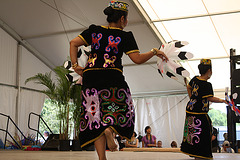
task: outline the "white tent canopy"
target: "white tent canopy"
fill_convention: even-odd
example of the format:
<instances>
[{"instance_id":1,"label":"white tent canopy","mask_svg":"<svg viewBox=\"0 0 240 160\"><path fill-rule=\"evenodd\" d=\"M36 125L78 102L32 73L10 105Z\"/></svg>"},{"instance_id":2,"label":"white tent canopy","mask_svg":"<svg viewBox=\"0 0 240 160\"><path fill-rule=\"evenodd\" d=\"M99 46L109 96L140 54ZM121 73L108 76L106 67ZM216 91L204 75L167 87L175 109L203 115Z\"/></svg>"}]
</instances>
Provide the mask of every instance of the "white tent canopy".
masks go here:
<instances>
[{"instance_id":1,"label":"white tent canopy","mask_svg":"<svg viewBox=\"0 0 240 160\"><path fill-rule=\"evenodd\" d=\"M239 23L237 20L240 16L240 1L228 0L213 0L209 1L205 0L172 0L168 1L164 0L138 0L148 14L150 18L151 23L153 23L166 41L171 41L176 39L189 41L190 45L186 46L186 49L194 54L194 59L187 63L183 63L183 66L191 72L191 78L198 73L197 66L200 58L209 58L213 59L213 76L210 80L212 83L215 90L224 90L224 88L230 86L230 70L229 61L230 49L233 48L238 52L240 48L239 42L240 38Z\"/></svg>"},{"instance_id":2,"label":"white tent canopy","mask_svg":"<svg viewBox=\"0 0 240 160\"><path fill-rule=\"evenodd\" d=\"M82 1L76 0L69 1L63 0L32 0L34 1L23 0L19 1L15 0L6 1L2 0L0 8L0 18L4 27L8 26L19 35L24 42L26 41L29 45L39 52L39 56L42 61L50 67L62 65L69 55L69 41L77 36L91 24L107 25L106 17L103 13L104 8L108 5L108 1L104 0L87 0L89 1L81 0ZM179 83L167 78L161 78L157 71L156 60L156 56L149 61L150 64L138 66L134 64L126 54L123 58L124 73L129 84L133 95L137 95L145 93L162 93L185 92L185 87ZM124 30L130 30L133 32L141 52L145 52L154 47L158 48L161 44L161 41L149 26L144 18L139 14L138 10L135 6L134 2L129 1L130 5L129 18L129 26ZM11 8L11 12L9 12L9 8Z\"/></svg>"}]
</instances>

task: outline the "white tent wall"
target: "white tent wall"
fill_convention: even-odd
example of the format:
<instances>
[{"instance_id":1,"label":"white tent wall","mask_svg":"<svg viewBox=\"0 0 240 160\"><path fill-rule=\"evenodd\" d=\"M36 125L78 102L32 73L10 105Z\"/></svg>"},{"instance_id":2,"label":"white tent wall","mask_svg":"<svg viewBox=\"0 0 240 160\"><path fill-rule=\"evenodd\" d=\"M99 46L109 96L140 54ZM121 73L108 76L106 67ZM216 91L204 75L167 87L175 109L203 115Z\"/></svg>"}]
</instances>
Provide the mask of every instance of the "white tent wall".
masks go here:
<instances>
[{"instance_id":1,"label":"white tent wall","mask_svg":"<svg viewBox=\"0 0 240 160\"><path fill-rule=\"evenodd\" d=\"M44 64L32 54L25 48L23 47L21 47L21 52L20 69L20 83L21 87L25 87L34 89L39 90L45 89L44 88L44 87L33 82L29 82L26 84L25 85L25 80L28 78L33 76L39 73L42 73L51 72L51 69ZM54 79L55 74L52 71L52 78Z\"/></svg>"},{"instance_id":2,"label":"white tent wall","mask_svg":"<svg viewBox=\"0 0 240 160\"><path fill-rule=\"evenodd\" d=\"M176 141L179 147L181 143L183 135L183 131L185 119L185 111L186 105L189 99L187 94L182 94L184 95L166 96L158 97L134 98L135 110L136 114L135 119L135 132L139 135L145 136L145 132L144 130L146 126L150 126L152 130L152 134L156 136L157 140L161 140L163 143L163 147L170 147L170 143L173 141Z\"/></svg>"},{"instance_id":3,"label":"white tent wall","mask_svg":"<svg viewBox=\"0 0 240 160\"><path fill-rule=\"evenodd\" d=\"M55 5L54 0L20 0L0 0L0 26L16 39L14 39L0 28L0 97L0 111L11 116L19 125L25 134L30 133L27 127L27 120L29 112L33 111L39 113L43 105L44 97L41 93L34 91L42 89L42 87L31 82L26 85L24 83L26 79L38 73L45 73L50 71L50 67L61 65L69 54L69 40L74 38L91 24L106 25L106 17L102 11L107 5L109 1L103 0L73 0L69 1L63 0L58 0ZM163 140L163 147L169 147L171 141L176 140L179 144L182 138L183 129L185 113L185 108L188 97L179 103L186 95L179 95L186 94L186 89L181 78L179 82L166 77L162 78L158 73L156 65L156 57L151 59L148 64L142 65L135 65L128 56L124 55L123 60L124 70L124 74L131 90L133 96L140 96L144 97L150 95L157 98L135 98L136 106L136 131L140 132L144 136L144 126L149 125L152 127L153 133L158 139ZM138 44L139 48L142 53L150 50L151 48L160 46L162 40L159 32L155 33L153 28L156 28L147 15L143 16L145 12L135 4L137 0L125 0L130 4L129 19L129 24L125 31L132 31ZM25 48L32 48L37 58ZM168 95L179 94L174 96L158 97L161 95ZM19 46L17 41L20 41L25 47ZM35 126L33 118L31 126ZM29 88L29 90L22 88L23 87ZM0 118L0 128L2 122ZM13 35L11 31L15 32ZM62 18L63 24L61 23Z\"/></svg>"},{"instance_id":4,"label":"white tent wall","mask_svg":"<svg viewBox=\"0 0 240 160\"><path fill-rule=\"evenodd\" d=\"M32 134L36 136L36 132L32 131L28 128L28 121L29 113L32 112L39 114L40 114L46 97L44 94L27 90L21 90L21 93L20 98L21 96L20 106L18 112L18 125L19 127L26 136L29 134L29 135L33 135ZM32 116L30 120L30 127L35 128L33 129L38 129L37 126L38 117L36 116Z\"/></svg>"},{"instance_id":5,"label":"white tent wall","mask_svg":"<svg viewBox=\"0 0 240 160\"><path fill-rule=\"evenodd\" d=\"M1 86L0 84L0 113L2 113L6 115L9 115L15 122L16 101L17 93L17 90L15 88L6 86ZM0 129L2 129L6 130L7 126L7 118L3 116L0 115ZM12 135L14 135L15 131L15 129L13 125L9 125L8 130L11 134ZM5 132L1 131L0 132L0 139L4 140L5 136Z\"/></svg>"},{"instance_id":6,"label":"white tent wall","mask_svg":"<svg viewBox=\"0 0 240 160\"><path fill-rule=\"evenodd\" d=\"M17 41L15 40L10 36L3 30L0 27L0 72L1 74L0 79L0 83L8 84L12 85L16 85L16 78L17 60Z\"/></svg>"},{"instance_id":7,"label":"white tent wall","mask_svg":"<svg viewBox=\"0 0 240 160\"><path fill-rule=\"evenodd\" d=\"M1 73L0 79L0 83L3 84L16 86L16 80L17 60L17 42L10 36L4 31L0 28L0 75ZM15 117L17 90L16 88L8 86L0 85L0 113L2 113L8 115L15 121ZM2 129L6 129L7 119L6 117L0 115L0 128ZM12 125L10 126L9 127L9 131L13 136L15 131ZM5 132L1 131L0 132L0 137L2 140L4 136L5 138Z\"/></svg>"},{"instance_id":8,"label":"white tent wall","mask_svg":"<svg viewBox=\"0 0 240 160\"><path fill-rule=\"evenodd\" d=\"M28 123L28 115L31 111L40 114L42 109L45 98L45 95L37 91L43 89L43 86L37 85L31 82L25 85L25 80L30 77L35 75L38 73L44 73L49 72L52 70L48 67L31 53L27 49L22 46L8 34L4 30L0 29L0 75L0 113L4 114L9 115L22 131L26 135L33 132L29 131L27 123ZM7 119L6 117L0 116L0 129L6 129ZM9 128L10 133L14 136L15 131L14 126L10 123ZM31 126L36 128L36 118L31 119ZM0 133L0 137L2 140L6 137L2 130Z\"/></svg>"},{"instance_id":9,"label":"white tent wall","mask_svg":"<svg viewBox=\"0 0 240 160\"><path fill-rule=\"evenodd\" d=\"M38 114L40 114L46 97L43 93L38 92L24 89L21 89L20 98L20 103L18 113L18 118L19 126L24 133L26 134L30 134L34 133L29 130L27 124L28 116L30 112L34 112ZM24 84L26 79L39 73L44 73L52 71L44 64L33 55L25 48L21 46L20 72L20 83L21 87L25 87L33 89L40 90L44 89L44 87L33 82L28 82L30 83ZM37 129L37 120L38 120L36 116L32 116L30 126L36 129ZM54 75L54 73L52 73L52 78Z\"/></svg>"}]
</instances>

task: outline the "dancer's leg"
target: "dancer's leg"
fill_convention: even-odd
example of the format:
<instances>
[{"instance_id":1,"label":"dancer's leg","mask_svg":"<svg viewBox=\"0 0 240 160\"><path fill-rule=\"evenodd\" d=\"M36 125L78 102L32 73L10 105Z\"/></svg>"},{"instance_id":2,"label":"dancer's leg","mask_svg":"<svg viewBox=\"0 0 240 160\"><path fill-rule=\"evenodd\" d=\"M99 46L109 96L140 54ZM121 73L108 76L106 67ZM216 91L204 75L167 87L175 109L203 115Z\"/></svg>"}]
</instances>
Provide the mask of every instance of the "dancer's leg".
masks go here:
<instances>
[{"instance_id":1,"label":"dancer's leg","mask_svg":"<svg viewBox=\"0 0 240 160\"><path fill-rule=\"evenodd\" d=\"M94 143L99 159L100 160L107 160L106 155L106 151L105 153L106 147L106 139L105 135L103 135L94 142Z\"/></svg>"},{"instance_id":2,"label":"dancer's leg","mask_svg":"<svg viewBox=\"0 0 240 160\"><path fill-rule=\"evenodd\" d=\"M110 128L106 128L105 130L105 134L107 142L107 143L109 150L113 152L113 151L117 151L117 145L114 141L113 136L113 130Z\"/></svg>"}]
</instances>

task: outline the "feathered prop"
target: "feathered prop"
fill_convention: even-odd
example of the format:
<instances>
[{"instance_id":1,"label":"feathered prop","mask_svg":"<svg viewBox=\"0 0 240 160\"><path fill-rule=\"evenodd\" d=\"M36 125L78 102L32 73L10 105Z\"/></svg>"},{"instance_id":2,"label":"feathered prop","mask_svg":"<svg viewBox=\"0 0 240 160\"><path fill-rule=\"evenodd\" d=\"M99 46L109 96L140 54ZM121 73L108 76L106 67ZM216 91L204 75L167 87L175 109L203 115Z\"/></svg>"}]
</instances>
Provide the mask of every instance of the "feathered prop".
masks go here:
<instances>
[{"instance_id":1,"label":"feathered prop","mask_svg":"<svg viewBox=\"0 0 240 160\"><path fill-rule=\"evenodd\" d=\"M180 48L190 43L187 42L185 41L173 41L166 44L163 44L160 49L162 51L165 53L169 60L170 61L163 61L160 57L157 62L158 70L161 76L163 77L163 74L165 74L170 78L175 80L179 80L178 79L175 74L177 74L184 77L189 77L190 75L190 74L187 70L177 63L176 62L176 61L183 60L187 60L193 58L193 54L189 52L183 51L180 50Z\"/></svg>"},{"instance_id":2,"label":"feathered prop","mask_svg":"<svg viewBox=\"0 0 240 160\"><path fill-rule=\"evenodd\" d=\"M67 77L68 81L73 82L77 81L76 82L76 84L82 84L82 77L78 74L76 73L72 67L71 61L66 61L64 64L64 68L69 69L67 70L71 71L70 73L65 75ZM90 52L89 48L83 46L83 47L80 48L78 52L77 59L78 57L78 65L82 67L85 67L87 63L88 57L90 53Z\"/></svg>"}]
</instances>

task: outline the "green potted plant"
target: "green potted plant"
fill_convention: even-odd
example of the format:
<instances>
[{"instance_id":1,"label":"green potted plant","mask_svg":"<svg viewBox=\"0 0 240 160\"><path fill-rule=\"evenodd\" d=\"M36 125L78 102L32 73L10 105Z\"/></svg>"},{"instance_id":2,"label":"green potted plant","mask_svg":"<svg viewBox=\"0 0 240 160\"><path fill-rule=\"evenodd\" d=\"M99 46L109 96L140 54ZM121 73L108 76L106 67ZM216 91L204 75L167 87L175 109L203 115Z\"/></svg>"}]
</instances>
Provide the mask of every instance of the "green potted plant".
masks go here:
<instances>
[{"instance_id":1,"label":"green potted plant","mask_svg":"<svg viewBox=\"0 0 240 160\"><path fill-rule=\"evenodd\" d=\"M60 138L59 145L59 150L70 150L69 129L69 119L70 121L69 115L70 107L71 91L73 82L69 82L65 76L65 75L70 72L62 66L57 66L59 67L54 68L54 70L56 74L56 84L51 77L51 72L43 74L39 73L36 75L27 79L25 82L26 83L30 81L34 81L35 83L40 84L46 87L46 89L41 91L43 92L42 93L46 94L53 102L57 104L58 108L58 117L60 121L59 132L59 140Z\"/></svg>"}]
</instances>

